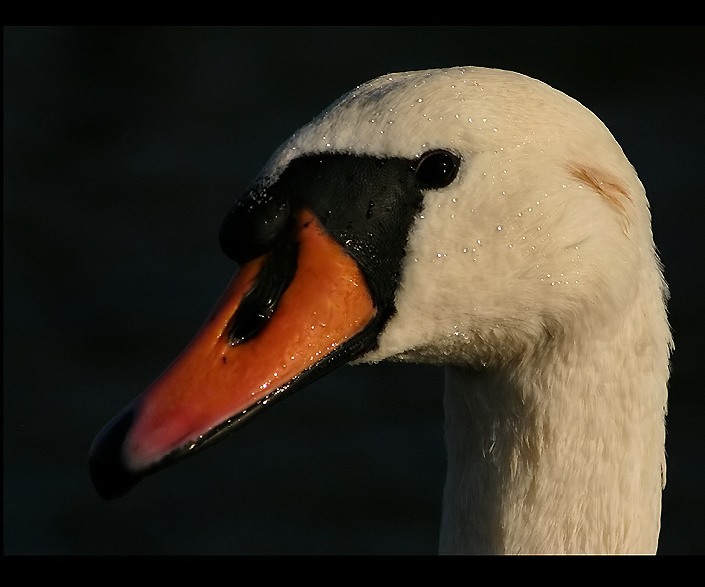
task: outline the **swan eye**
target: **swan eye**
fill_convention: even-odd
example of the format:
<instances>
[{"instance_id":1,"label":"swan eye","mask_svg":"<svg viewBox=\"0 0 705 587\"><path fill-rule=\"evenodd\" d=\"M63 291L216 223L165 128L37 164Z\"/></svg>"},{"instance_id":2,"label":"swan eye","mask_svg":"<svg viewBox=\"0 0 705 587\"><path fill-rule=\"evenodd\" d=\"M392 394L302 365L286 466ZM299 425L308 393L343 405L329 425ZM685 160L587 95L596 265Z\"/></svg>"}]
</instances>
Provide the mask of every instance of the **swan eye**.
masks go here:
<instances>
[{"instance_id":1,"label":"swan eye","mask_svg":"<svg viewBox=\"0 0 705 587\"><path fill-rule=\"evenodd\" d=\"M460 158L451 152L445 151L433 151L422 156L422 157L416 168L416 176L421 188L429 189L439 189L447 186L455 179L460 163Z\"/></svg>"}]
</instances>

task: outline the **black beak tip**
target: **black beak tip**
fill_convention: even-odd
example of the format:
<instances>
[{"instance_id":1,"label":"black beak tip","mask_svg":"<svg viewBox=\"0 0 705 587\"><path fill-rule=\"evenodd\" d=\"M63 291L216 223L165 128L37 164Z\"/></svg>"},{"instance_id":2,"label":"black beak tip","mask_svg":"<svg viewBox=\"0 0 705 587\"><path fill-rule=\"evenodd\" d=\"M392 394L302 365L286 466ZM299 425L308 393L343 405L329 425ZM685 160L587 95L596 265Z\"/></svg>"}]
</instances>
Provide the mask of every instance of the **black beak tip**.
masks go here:
<instances>
[{"instance_id":1,"label":"black beak tip","mask_svg":"<svg viewBox=\"0 0 705 587\"><path fill-rule=\"evenodd\" d=\"M107 425L94 441L89 452L89 469L92 482L100 497L107 500L115 499L123 496L139 482L143 476L139 473L129 470L125 464L122 449L126 435L134 419L134 411L128 408Z\"/></svg>"}]
</instances>

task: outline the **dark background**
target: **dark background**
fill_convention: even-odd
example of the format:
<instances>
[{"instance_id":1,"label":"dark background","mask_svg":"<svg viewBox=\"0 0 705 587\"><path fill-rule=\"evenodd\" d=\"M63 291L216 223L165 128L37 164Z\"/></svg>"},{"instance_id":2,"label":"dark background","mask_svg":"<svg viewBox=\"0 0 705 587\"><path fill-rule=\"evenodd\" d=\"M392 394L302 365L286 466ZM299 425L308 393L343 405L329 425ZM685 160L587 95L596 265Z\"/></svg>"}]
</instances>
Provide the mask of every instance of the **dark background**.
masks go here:
<instances>
[{"instance_id":1,"label":"dark background","mask_svg":"<svg viewBox=\"0 0 705 587\"><path fill-rule=\"evenodd\" d=\"M4 32L4 549L6 554L361 553L435 553L445 466L442 433L442 375L439 370L409 366L346 367L276 406L217 447L147 480L121 501L103 503L92 490L86 468L86 452L98 430L162 371L201 324L235 267L218 249L217 232L225 212L282 141L345 91L373 77L393 71L457 65L479 65L516 70L549 83L581 101L608 125L641 175L652 204L654 231L672 290L670 313L676 339L668 424L668 483L664 496L661 553L705 554L705 470L702 384L703 215L705 115L703 88L705 37L703 28L368 27L300 28L5 27Z\"/></svg>"}]
</instances>

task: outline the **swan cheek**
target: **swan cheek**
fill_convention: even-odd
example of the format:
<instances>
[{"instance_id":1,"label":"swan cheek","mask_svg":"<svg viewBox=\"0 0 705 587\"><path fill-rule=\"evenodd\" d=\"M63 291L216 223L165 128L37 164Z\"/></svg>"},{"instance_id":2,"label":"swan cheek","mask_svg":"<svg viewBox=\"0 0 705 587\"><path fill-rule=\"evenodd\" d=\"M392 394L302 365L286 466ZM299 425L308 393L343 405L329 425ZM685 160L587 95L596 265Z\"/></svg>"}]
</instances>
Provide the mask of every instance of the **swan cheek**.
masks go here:
<instances>
[{"instance_id":1,"label":"swan cheek","mask_svg":"<svg viewBox=\"0 0 705 587\"><path fill-rule=\"evenodd\" d=\"M279 298L271 315L245 339L233 339L233 320L247 295L252 290L266 263L267 254L245 264L234 278L209 318L190 344L161 377L104 429L91 450L91 474L99 493L108 498L119 497L147 474L210 444L281 393L321 375L365 349L373 337L368 334L377 310L358 266L322 228L313 215L304 210L298 219L296 268L290 282Z\"/></svg>"}]
</instances>

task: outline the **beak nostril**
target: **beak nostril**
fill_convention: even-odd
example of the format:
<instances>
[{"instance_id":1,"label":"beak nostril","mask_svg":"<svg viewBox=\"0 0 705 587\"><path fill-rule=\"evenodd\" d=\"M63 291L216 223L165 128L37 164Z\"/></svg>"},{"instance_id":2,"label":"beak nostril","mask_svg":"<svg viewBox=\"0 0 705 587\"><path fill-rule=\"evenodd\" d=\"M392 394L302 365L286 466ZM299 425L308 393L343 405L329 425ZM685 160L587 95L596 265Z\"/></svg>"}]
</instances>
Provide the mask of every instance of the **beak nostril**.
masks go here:
<instances>
[{"instance_id":1,"label":"beak nostril","mask_svg":"<svg viewBox=\"0 0 705 587\"><path fill-rule=\"evenodd\" d=\"M282 295L292 281L297 268L298 245L290 241L282 243L268 258L257 276L255 284L243 298L237 310L228 323L226 330L230 344L235 345L246 341L257 335L265 326L273 314Z\"/></svg>"}]
</instances>

